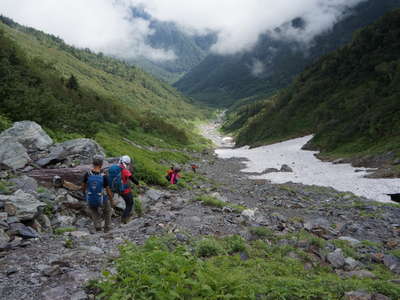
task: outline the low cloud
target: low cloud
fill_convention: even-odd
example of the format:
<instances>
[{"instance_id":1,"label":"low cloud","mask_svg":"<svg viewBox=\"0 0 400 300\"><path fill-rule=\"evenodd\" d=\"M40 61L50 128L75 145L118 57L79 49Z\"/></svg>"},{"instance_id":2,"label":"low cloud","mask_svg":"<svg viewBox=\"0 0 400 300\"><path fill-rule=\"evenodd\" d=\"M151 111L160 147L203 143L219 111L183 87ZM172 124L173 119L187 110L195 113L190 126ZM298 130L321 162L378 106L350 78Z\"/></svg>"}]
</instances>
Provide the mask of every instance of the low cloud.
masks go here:
<instances>
[{"instance_id":1,"label":"low cloud","mask_svg":"<svg viewBox=\"0 0 400 300\"><path fill-rule=\"evenodd\" d=\"M252 64L251 67L251 74L256 77L257 77L261 76L264 72L265 70L265 66L260 60L254 59Z\"/></svg>"},{"instance_id":2,"label":"low cloud","mask_svg":"<svg viewBox=\"0 0 400 300\"><path fill-rule=\"evenodd\" d=\"M147 39L153 32L150 25L150 21L139 18L133 18L130 8L139 6L155 20L173 22L190 34L203 35L212 32L217 35L217 42L211 47L211 51L220 54L234 54L252 49L262 34L269 32L279 39L289 39L305 43L310 43L316 35L328 30L337 22L344 17L347 11L364 0L283 0L279 1L267 0L112 0L39 0L0 0L0 13L12 18L18 22L61 37L68 43L80 47L87 47L93 50L126 58L141 56L154 60L168 60L176 58L174 52L168 49L156 49L147 44ZM302 27L293 27L291 22L296 19L302 19ZM280 28L279 33L274 29Z\"/></svg>"},{"instance_id":3,"label":"low cloud","mask_svg":"<svg viewBox=\"0 0 400 300\"><path fill-rule=\"evenodd\" d=\"M102 0L42 0L38 1L32 0L0 0L0 13L13 19L18 23L35 28L60 37L67 43L80 48L89 48L95 51L124 58L130 58L141 56L157 61L175 59L173 51L153 48L146 43L147 37L153 33L148 20L137 18L132 18L130 9L124 1Z\"/></svg>"}]
</instances>

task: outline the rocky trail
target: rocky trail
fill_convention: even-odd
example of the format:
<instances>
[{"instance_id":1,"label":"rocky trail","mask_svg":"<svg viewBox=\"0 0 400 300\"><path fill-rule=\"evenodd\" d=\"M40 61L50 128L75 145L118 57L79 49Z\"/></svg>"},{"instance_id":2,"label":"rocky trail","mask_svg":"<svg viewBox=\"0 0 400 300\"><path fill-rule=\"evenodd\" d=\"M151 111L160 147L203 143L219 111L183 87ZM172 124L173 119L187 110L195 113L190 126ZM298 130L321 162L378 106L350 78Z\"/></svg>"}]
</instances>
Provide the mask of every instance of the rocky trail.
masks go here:
<instances>
[{"instance_id":1,"label":"rocky trail","mask_svg":"<svg viewBox=\"0 0 400 300\"><path fill-rule=\"evenodd\" d=\"M220 236L237 234L248 240L255 240L258 228L266 228L278 236L299 232L303 230L327 241L323 248L318 248L309 240L280 239L278 243L291 245L303 249L312 255L315 264L320 263L330 265L341 276L375 277L367 266L371 263L385 265L393 274L393 281L400 284L400 259L392 253L400 249L400 207L392 204L380 203L329 188L290 183L286 184L272 184L266 180L249 180L247 175L239 171L245 167L241 159L220 159L212 152L194 154L199 165L198 174L192 174L188 167L184 172L186 186L178 189L163 189L159 187L147 187L140 196L143 208L143 216L135 216L127 225L120 224L117 209L113 221L113 229L107 233L100 232L92 233L92 224L86 213L85 206L70 186L58 188L49 183L57 171L50 171L45 188L28 174L42 182L47 169L40 168L36 161L48 162L56 169L65 172L67 167L77 170L76 160L85 165L85 158L102 150L89 140L83 149L81 140L75 147L72 142L56 145L43 150L29 150L36 156L30 166L20 163L19 171L3 170L0 175L3 186L0 195L0 299L97 299L93 293L85 288L89 280L101 277L102 271L106 269L115 273L112 260L118 256L118 246L126 241L141 244L150 236L168 233L174 235L177 240L184 241L193 236L206 235ZM220 207L208 206L197 199L205 194L227 204ZM346 256L343 246L350 247L357 253L356 258ZM230 204L241 205L245 210L237 212ZM30 135L31 139L37 139L38 135Z\"/></svg>"}]
</instances>

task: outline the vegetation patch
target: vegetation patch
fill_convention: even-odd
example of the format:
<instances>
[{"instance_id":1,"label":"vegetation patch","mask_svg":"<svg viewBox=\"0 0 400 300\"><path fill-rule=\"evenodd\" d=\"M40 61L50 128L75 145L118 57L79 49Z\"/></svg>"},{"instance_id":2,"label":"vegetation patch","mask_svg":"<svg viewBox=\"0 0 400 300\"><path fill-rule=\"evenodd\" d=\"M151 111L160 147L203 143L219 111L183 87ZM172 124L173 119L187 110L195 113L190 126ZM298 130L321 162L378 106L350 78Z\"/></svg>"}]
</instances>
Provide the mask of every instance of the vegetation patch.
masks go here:
<instances>
[{"instance_id":1,"label":"vegetation patch","mask_svg":"<svg viewBox=\"0 0 400 300\"><path fill-rule=\"evenodd\" d=\"M104 279L91 283L92 290L97 290L99 299L202 299L325 299L329 300L342 299L345 293L354 290L366 290L372 292L379 292L396 300L400 294L400 287L387 280L393 278L386 272L376 272L379 279L342 279L329 268L318 266L310 270L305 270L302 255L298 252L298 260L287 255L297 250L287 246L270 246L260 240L253 243L245 243L240 237L229 237L222 239L207 237L196 242L185 244L170 240L166 243L164 239L152 237L142 247L130 243L120 247L121 257L115 261L116 273L112 274L108 271L104 271Z\"/></svg>"},{"instance_id":2,"label":"vegetation patch","mask_svg":"<svg viewBox=\"0 0 400 300\"><path fill-rule=\"evenodd\" d=\"M239 213L246 209L247 208L241 205L234 204L227 202L221 200L209 195L201 195L196 198L196 201L200 201L201 202L205 205L210 206L221 208L226 207L228 207Z\"/></svg>"},{"instance_id":3,"label":"vegetation patch","mask_svg":"<svg viewBox=\"0 0 400 300\"><path fill-rule=\"evenodd\" d=\"M61 235L68 232L72 232L78 230L74 227L59 227L61 228L57 228L54 230L54 234L59 235Z\"/></svg>"}]
</instances>

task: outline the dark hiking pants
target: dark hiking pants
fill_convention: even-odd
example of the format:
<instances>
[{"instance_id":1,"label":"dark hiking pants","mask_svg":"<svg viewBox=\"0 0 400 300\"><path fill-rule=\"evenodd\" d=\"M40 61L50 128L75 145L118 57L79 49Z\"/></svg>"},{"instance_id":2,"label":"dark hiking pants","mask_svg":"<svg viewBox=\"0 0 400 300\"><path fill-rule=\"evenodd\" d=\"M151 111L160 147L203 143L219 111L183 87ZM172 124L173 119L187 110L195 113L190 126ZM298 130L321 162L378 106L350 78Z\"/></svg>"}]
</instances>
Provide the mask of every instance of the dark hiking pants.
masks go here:
<instances>
[{"instance_id":1,"label":"dark hiking pants","mask_svg":"<svg viewBox=\"0 0 400 300\"><path fill-rule=\"evenodd\" d=\"M129 193L121 195L124 201L125 201L126 207L123 213L122 218L127 219L131 214L131 213L133 206L134 202L133 201L133 196L131 192L129 192Z\"/></svg>"}]
</instances>

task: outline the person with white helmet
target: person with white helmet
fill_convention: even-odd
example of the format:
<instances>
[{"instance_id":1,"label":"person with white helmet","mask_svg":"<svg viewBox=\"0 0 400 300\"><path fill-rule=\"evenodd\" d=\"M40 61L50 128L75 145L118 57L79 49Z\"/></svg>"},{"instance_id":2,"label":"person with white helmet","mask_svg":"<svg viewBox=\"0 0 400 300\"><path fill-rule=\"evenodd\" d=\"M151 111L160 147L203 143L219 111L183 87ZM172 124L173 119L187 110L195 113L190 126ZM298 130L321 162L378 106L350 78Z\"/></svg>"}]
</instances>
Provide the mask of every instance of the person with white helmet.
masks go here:
<instances>
[{"instance_id":1,"label":"person with white helmet","mask_svg":"<svg viewBox=\"0 0 400 300\"><path fill-rule=\"evenodd\" d=\"M133 201L133 196L131 188L129 184L129 180L138 186L139 186L139 182L134 178L130 169L132 163L131 158L127 155L123 155L119 161L119 165L121 169L121 177L122 181L123 189L120 195L124 199L126 206L121 219L121 222L125 224L129 221L131 214L134 202Z\"/></svg>"}]
</instances>

